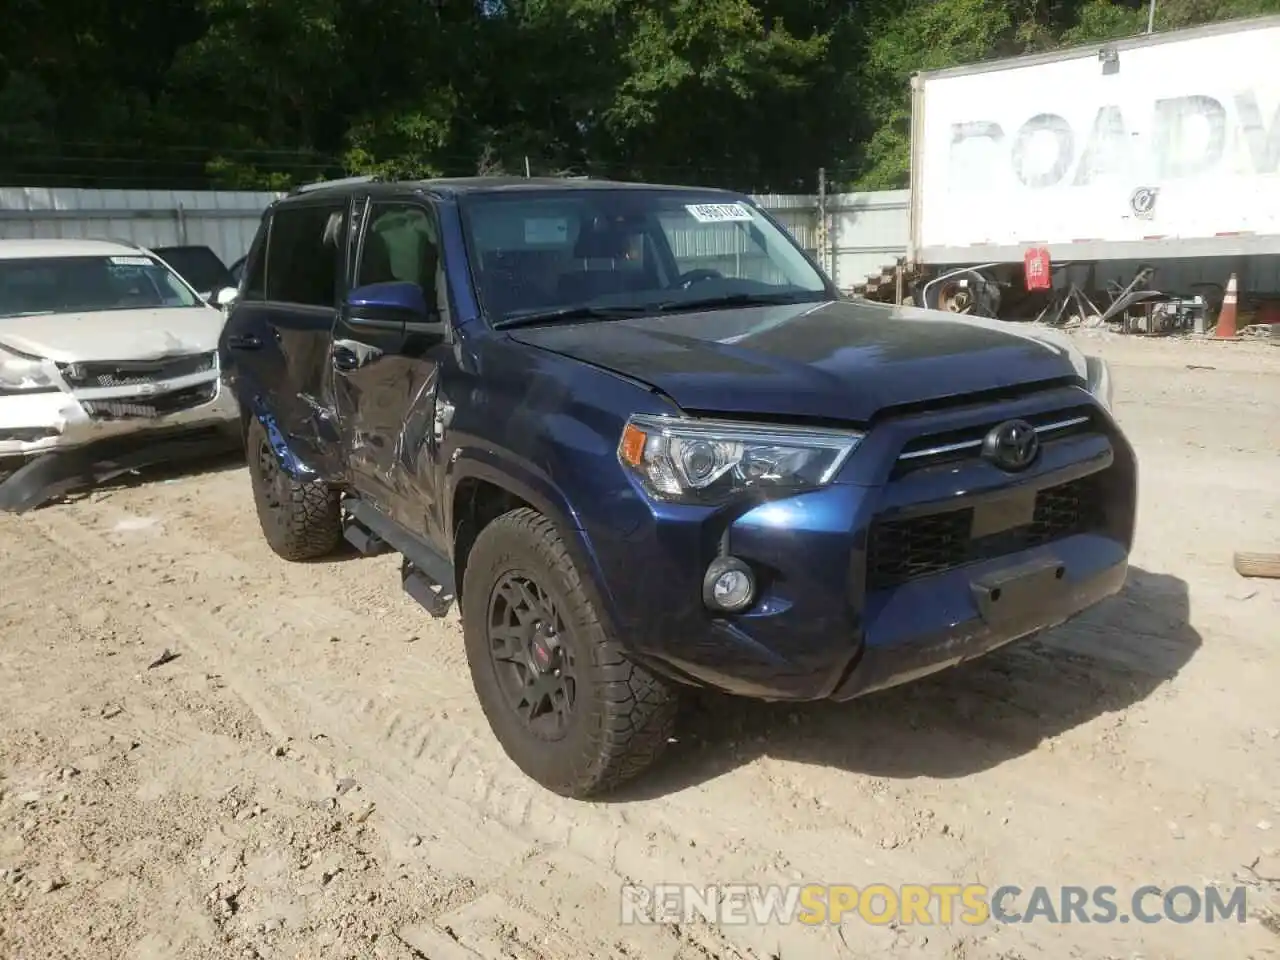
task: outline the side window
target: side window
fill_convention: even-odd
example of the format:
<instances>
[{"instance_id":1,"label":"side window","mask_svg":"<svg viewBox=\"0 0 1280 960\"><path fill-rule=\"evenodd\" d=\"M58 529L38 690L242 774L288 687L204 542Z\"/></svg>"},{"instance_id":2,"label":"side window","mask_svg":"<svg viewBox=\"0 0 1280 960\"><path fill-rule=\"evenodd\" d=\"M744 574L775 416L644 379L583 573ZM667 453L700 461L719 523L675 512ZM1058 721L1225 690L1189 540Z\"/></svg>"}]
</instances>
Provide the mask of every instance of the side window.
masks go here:
<instances>
[{"instance_id":1,"label":"side window","mask_svg":"<svg viewBox=\"0 0 1280 960\"><path fill-rule=\"evenodd\" d=\"M356 277L356 286L385 282L412 282L422 287L429 304L439 306L438 277L440 273L439 240L435 219L429 210L420 205L394 202L375 202L370 205L368 226L362 246Z\"/></svg>"},{"instance_id":2,"label":"side window","mask_svg":"<svg viewBox=\"0 0 1280 960\"><path fill-rule=\"evenodd\" d=\"M343 203L311 204L279 208L273 215L268 247L266 278L266 299L275 302L320 306L334 306L338 295L338 279L340 272L340 258L346 239L347 204Z\"/></svg>"},{"instance_id":3,"label":"side window","mask_svg":"<svg viewBox=\"0 0 1280 960\"><path fill-rule=\"evenodd\" d=\"M264 220L258 235L252 245L243 269L242 291L239 299L249 301L263 301L266 295L265 274L267 245L270 226L270 220Z\"/></svg>"}]
</instances>

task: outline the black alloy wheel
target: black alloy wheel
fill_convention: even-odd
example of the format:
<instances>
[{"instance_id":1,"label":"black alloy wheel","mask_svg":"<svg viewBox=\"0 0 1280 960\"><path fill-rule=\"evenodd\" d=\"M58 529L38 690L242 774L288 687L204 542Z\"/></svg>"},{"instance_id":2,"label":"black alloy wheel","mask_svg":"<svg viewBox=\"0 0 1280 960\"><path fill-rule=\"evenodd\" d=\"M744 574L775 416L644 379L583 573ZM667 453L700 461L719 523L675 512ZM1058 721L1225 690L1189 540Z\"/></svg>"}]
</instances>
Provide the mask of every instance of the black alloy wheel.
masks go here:
<instances>
[{"instance_id":1,"label":"black alloy wheel","mask_svg":"<svg viewBox=\"0 0 1280 960\"><path fill-rule=\"evenodd\" d=\"M503 575L490 595L488 625L490 651L497 677L509 704L533 734L544 740L558 740L564 737L573 718L577 692L576 664L573 643L565 643L566 624L551 595L528 574L514 572Z\"/></svg>"}]
</instances>

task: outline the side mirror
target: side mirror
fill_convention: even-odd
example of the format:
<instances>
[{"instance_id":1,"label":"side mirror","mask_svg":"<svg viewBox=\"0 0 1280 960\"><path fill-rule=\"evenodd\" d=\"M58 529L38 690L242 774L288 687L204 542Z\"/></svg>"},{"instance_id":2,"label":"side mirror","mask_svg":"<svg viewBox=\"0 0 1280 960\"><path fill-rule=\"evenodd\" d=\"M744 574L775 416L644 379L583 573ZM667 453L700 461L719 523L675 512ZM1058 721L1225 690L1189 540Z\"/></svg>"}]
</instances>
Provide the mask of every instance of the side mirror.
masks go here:
<instances>
[{"instance_id":1,"label":"side mirror","mask_svg":"<svg viewBox=\"0 0 1280 960\"><path fill-rule=\"evenodd\" d=\"M223 287L217 291L213 298L215 305L225 308L231 305L238 295L238 290L234 287Z\"/></svg>"},{"instance_id":2,"label":"side mirror","mask_svg":"<svg viewBox=\"0 0 1280 960\"><path fill-rule=\"evenodd\" d=\"M370 284L353 289L346 298L346 320L353 327L387 328L403 324L407 332L443 333L443 326L429 306L423 289L416 283L403 281Z\"/></svg>"}]
</instances>

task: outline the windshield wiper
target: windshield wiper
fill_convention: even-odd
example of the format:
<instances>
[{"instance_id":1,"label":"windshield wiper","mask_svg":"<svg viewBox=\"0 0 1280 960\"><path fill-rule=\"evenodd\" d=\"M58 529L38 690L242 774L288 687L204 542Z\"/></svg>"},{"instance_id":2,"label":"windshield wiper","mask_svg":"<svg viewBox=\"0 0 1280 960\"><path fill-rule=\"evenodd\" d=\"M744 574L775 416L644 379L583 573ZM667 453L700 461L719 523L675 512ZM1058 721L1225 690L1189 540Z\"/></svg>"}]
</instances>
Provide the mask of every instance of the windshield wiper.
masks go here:
<instances>
[{"instance_id":1,"label":"windshield wiper","mask_svg":"<svg viewBox=\"0 0 1280 960\"><path fill-rule=\"evenodd\" d=\"M814 291L795 291L786 293L735 293L712 297L665 301L652 305L649 309L655 312L667 313L685 311L749 306L780 305L811 302L820 302L827 299L825 294Z\"/></svg>"},{"instance_id":2,"label":"windshield wiper","mask_svg":"<svg viewBox=\"0 0 1280 960\"><path fill-rule=\"evenodd\" d=\"M783 293L738 293L694 299L670 300L640 304L618 305L575 305L543 310L522 311L506 315L505 319L495 324L495 329L506 329L559 321L588 320L613 320L631 317L707 309L817 302L827 299L825 294L815 291L792 291Z\"/></svg>"},{"instance_id":3,"label":"windshield wiper","mask_svg":"<svg viewBox=\"0 0 1280 960\"><path fill-rule=\"evenodd\" d=\"M520 311L506 315L504 319L494 324L494 329L506 329L559 321L586 320L615 320L651 312L654 308L647 306L633 306L627 305L605 306L573 305L558 308L528 311Z\"/></svg>"}]
</instances>

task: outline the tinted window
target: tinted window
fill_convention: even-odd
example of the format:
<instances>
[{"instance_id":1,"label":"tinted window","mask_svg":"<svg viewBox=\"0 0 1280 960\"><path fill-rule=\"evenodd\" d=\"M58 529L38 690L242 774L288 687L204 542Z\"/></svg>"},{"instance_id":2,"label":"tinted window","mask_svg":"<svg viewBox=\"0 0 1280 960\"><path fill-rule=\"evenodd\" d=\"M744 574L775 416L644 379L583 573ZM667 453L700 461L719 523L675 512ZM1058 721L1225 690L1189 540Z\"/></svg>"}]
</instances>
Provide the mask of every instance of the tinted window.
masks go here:
<instances>
[{"instance_id":1,"label":"tinted window","mask_svg":"<svg viewBox=\"0 0 1280 960\"><path fill-rule=\"evenodd\" d=\"M173 272L152 257L141 255L15 259L0 261L0 316L78 313L114 310L196 306L202 304Z\"/></svg>"},{"instance_id":2,"label":"tinted window","mask_svg":"<svg viewBox=\"0 0 1280 960\"><path fill-rule=\"evenodd\" d=\"M346 203L282 207L274 212L270 234L266 276L266 300L320 306L334 306L338 294L339 256L346 238Z\"/></svg>"},{"instance_id":3,"label":"tinted window","mask_svg":"<svg viewBox=\"0 0 1280 960\"><path fill-rule=\"evenodd\" d=\"M265 218L246 258L242 262L241 268L242 274L239 284L241 288L239 299L249 301L263 301L266 295L265 282L266 252L270 221Z\"/></svg>"},{"instance_id":4,"label":"tinted window","mask_svg":"<svg viewBox=\"0 0 1280 960\"><path fill-rule=\"evenodd\" d=\"M266 300L266 246L271 230L271 219L269 214L265 215L241 264L241 275L237 280L240 300Z\"/></svg>"}]
</instances>

